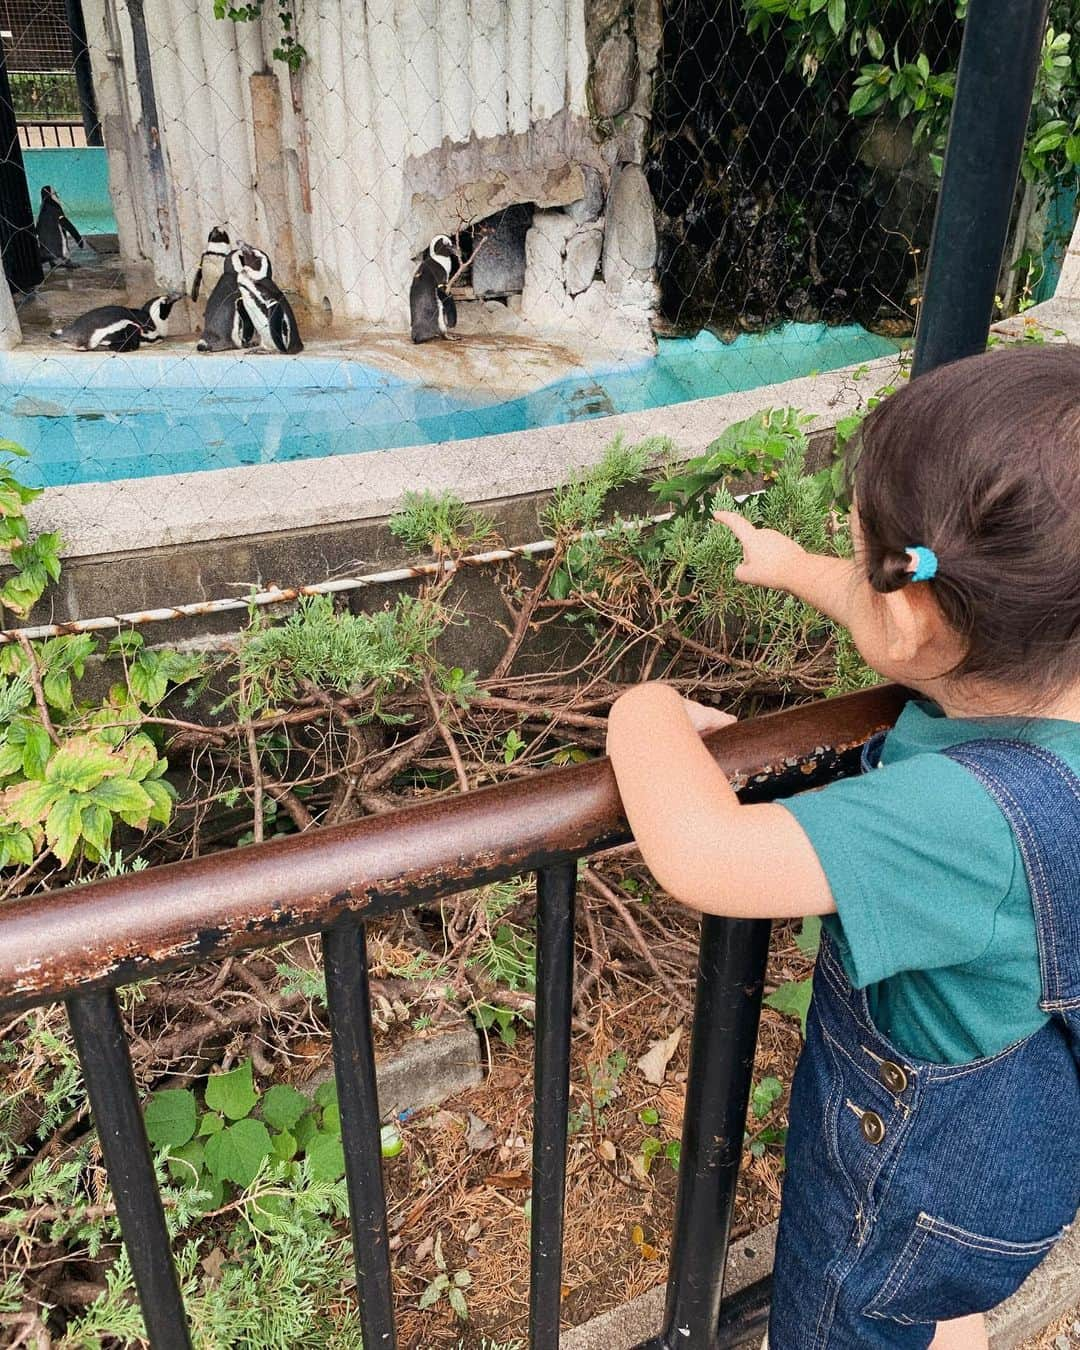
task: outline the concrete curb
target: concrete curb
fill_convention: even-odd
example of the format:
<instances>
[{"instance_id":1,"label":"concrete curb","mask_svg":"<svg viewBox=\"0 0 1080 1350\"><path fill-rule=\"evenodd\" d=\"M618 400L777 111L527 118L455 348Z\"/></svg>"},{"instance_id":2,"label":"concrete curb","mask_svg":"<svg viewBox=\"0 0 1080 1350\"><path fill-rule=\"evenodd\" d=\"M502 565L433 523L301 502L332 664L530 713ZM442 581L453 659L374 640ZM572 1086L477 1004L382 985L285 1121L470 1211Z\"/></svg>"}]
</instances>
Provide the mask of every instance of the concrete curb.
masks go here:
<instances>
[{"instance_id":1,"label":"concrete curb","mask_svg":"<svg viewBox=\"0 0 1080 1350\"><path fill-rule=\"evenodd\" d=\"M1080 1222L1033 1273L1017 1293L989 1315L990 1350L1014 1350L1070 1308L1080 1304ZM666 1288L660 1284L627 1304L562 1334L559 1350L629 1350L661 1332ZM771 1272L774 1257L777 1225L773 1224L732 1245L728 1256L725 1291L731 1295Z\"/></svg>"},{"instance_id":2,"label":"concrete curb","mask_svg":"<svg viewBox=\"0 0 1080 1350\"><path fill-rule=\"evenodd\" d=\"M399 1049L376 1065L377 1090L381 1118L388 1119L402 1111L440 1105L450 1097L482 1082L484 1077L479 1036L470 1024L461 1023L420 1036L413 1036ZM333 1068L328 1064L298 1085L305 1091L310 1092L333 1077Z\"/></svg>"}]
</instances>

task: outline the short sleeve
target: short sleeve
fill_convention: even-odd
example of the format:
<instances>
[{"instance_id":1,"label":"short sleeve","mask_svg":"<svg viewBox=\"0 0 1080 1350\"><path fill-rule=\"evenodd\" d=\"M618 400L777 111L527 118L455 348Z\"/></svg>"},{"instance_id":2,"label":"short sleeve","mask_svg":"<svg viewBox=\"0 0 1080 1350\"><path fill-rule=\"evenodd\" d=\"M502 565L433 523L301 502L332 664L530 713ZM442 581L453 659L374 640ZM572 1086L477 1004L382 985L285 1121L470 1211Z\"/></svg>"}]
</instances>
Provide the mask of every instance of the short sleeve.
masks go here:
<instances>
[{"instance_id":1,"label":"short sleeve","mask_svg":"<svg viewBox=\"0 0 1080 1350\"><path fill-rule=\"evenodd\" d=\"M827 877L837 907L841 952L849 978L856 987L866 987L906 970L927 970L966 964L982 955L993 940L996 912L1011 890L1017 852L1010 828L991 798L968 771L944 755L926 752L782 802L807 834Z\"/></svg>"}]
</instances>

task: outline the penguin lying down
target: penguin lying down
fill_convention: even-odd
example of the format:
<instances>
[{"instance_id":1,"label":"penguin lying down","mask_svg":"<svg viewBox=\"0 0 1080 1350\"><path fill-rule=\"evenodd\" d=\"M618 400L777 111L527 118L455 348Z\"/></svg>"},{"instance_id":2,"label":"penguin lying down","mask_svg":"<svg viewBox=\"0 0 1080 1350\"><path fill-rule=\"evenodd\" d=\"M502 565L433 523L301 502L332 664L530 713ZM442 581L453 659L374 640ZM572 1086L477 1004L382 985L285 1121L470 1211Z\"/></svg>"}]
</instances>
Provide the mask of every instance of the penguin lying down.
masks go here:
<instances>
[{"instance_id":1,"label":"penguin lying down","mask_svg":"<svg viewBox=\"0 0 1080 1350\"><path fill-rule=\"evenodd\" d=\"M136 351L142 342L157 342L168 336L170 314L180 295L157 295L139 309L113 305L96 308L78 317L63 328L52 331L50 337L79 350Z\"/></svg>"}]
</instances>

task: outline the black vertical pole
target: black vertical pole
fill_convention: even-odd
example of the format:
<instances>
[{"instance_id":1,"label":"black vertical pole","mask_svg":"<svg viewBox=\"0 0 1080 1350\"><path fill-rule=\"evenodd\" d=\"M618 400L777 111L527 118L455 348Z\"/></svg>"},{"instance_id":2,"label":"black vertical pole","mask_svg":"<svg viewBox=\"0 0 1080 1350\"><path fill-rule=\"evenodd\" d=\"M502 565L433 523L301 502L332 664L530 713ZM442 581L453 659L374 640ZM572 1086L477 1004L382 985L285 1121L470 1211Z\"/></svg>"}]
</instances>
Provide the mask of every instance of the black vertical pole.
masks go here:
<instances>
[{"instance_id":1,"label":"black vertical pole","mask_svg":"<svg viewBox=\"0 0 1080 1350\"><path fill-rule=\"evenodd\" d=\"M150 1344L153 1350L192 1350L187 1323L172 1256L170 1242L116 996L112 991L95 991L71 997L67 1003L68 1014L112 1190Z\"/></svg>"},{"instance_id":2,"label":"black vertical pole","mask_svg":"<svg viewBox=\"0 0 1080 1350\"><path fill-rule=\"evenodd\" d=\"M570 1068L570 1054L573 990L573 959L576 864L571 862L538 871L535 1062L534 1067L534 1119L530 1271L530 1350L551 1350L559 1345Z\"/></svg>"},{"instance_id":3,"label":"black vertical pole","mask_svg":"<svg viewBox=\"0 0 1080 1350\"><path fill-rule=\"evenodd\" d=\"M37 243L34 214L30 199L2 40L0 40L0 250L7 279L15 290L26 292L40 284L44 276Z\"/></svg>"},{"instance_id":4,"label":"black vertical pole","mask_svg":"<svg viewBox=\"0 0 1080 1350\"><path fill-rule=\"evenodd\" d=\"M372 1029L365 925L352 914L346 914L323 933L327 996L346 1171L363 1344L365 1350L395 1350L396 1343L385 1196L382 1171L380 1123Z\"/></svg>"},{"instance_id":5,"label":"black vertical pole","mask_svg":"<svg viewBox=\"0 0 1080 1350\"><path fill-rule=\"evenodd\" d=\"M88 146L103 146L103 140L94 91L89 50L81 0L65 0L67 17L69 27L73 61L83 124Z\"/></svg>"},{"instance_id":6,"label":"black vertical pole","mask_svg":"<svg viewBox=\"0 0 1080 1350\"><path fill-rule=\"evenodd\" d=\"M916 376L939 365L984 351L1013 207L1016 185L1046 21L1047 0L970 0L962 44L955 96L916 341L913 372Z\"/></svg>"},{"instance_id":7,"label":"black vertical pole","mask_svg":"<svg viewBox=\"0 0 1080 1350\"><path fill-rule=\"evenodd\" d=\"M747 921L706 916L702 919L697 990L688 1075L676 1216L662 1345L665 1350L711 1350L716 1342L728 1242L749 1099L771 924L766 920Z\"/></svg>"}]
</instances>

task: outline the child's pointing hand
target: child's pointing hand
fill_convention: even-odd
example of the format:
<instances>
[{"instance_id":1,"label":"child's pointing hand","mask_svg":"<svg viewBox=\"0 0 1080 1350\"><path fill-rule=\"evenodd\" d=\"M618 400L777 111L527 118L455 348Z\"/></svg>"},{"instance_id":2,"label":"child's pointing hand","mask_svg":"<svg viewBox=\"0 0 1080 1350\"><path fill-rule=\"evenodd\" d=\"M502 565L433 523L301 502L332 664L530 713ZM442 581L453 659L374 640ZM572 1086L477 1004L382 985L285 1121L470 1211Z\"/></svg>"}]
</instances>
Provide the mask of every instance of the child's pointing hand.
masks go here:
<instances>
[{"instance_id":1,"label":"child's pointing hand","mask_svg":"<svg viewBox=\"0 0 1080 1350\"><path fill-rule=\"evenodd\" d=\"M721 511L715 513L713 518L731 530L743 547L743 561L735 570L735 579L746 583L787 590L794 590L800 570L807 558L806 551L795 541L778 531L756 527L737 512Z\"/></svg>"}]
</instances>

